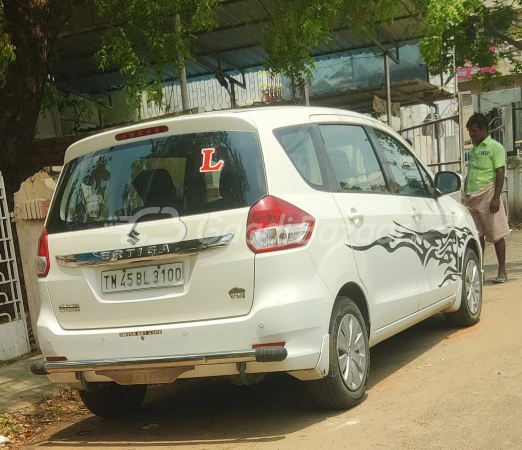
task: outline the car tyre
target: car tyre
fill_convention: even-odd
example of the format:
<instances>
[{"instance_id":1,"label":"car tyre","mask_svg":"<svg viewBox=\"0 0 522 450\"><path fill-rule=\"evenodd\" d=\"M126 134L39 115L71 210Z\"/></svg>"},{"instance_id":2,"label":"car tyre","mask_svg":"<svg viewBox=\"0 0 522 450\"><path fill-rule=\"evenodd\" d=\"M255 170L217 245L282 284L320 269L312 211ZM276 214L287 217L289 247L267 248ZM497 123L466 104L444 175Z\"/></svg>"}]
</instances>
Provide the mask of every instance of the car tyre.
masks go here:
<instances>
[{"instance_id":1,"label":"car tyre","mask_svg":"<svg viewBox=\"0 0 522 450\"><path fill-rule=\"evenodd\" d=\"M359 309L353 301L347 297L337 298L333 311L330 324L329 373L324 379L307 382L313 400L322 408L333 410L349 409L357 405L362 401L368 381L370 365L370 349L367 328L363 317Z\"/></svg>"},{"instance_id":2,"label":"car tyre","mask_svg":"<svg viewBox=\"0 0 522 450\"><path fill-rule=\"evenodd\" d=\"M466 251L461 275L463 281L461 295L461 305L458 311L451 313L446 313L445 316L449 324L456 327L467 327L475 325L480 321L480 317L482 305L483 279L480 267L479 258L472 249L468 248Z\"/></svg>"},{"instance_id":3,"label":"car tyre","mask_svg":"<svg viewBox=\"0 0 522 450\"><path fill-rule=\"evenodd\" d=\"M114 418L135 412L139 409L145 396L147 389L147 385L141 385L123 386L112 382L110 383L100 383L95 389L89 390L80 390L79 394L85 406L95 415L106 418Z\"/></svg>"}]
</instances>

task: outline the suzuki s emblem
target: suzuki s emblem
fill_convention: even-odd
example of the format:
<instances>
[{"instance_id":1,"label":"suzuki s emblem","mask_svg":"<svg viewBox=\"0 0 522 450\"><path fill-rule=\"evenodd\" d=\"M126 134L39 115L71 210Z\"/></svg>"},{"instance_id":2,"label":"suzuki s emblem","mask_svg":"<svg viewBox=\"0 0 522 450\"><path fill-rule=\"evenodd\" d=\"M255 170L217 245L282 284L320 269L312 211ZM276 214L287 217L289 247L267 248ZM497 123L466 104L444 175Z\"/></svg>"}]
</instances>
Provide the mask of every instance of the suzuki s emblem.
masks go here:
<instances>
[{"instance_id":1,"label":"suzuki s emblem","mask_svg":"<svg viewBox=\"0 0 522 450\"><path fill-rule=\"evenodd\" d=\"M132 245L135 245L140 239L138 238L139 234L135 229L132 229L128 235L129 239L126 241L128 242Z\"/></svg>"}]
</instances>

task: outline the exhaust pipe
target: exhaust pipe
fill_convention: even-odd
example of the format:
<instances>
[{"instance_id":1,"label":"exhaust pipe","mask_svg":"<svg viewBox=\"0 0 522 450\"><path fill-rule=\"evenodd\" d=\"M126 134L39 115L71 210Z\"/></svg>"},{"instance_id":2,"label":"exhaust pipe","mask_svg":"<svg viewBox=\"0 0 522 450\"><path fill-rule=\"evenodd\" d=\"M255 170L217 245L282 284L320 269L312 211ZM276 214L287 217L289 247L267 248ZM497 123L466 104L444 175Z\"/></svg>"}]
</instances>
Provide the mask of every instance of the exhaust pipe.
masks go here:
<instances>
[{"instance_id":1,"label":"exhaust pipe","mask_svg":"<svg viewBox=\"0 0 522 450\"><path fill-rule=\"evenodd\" d=\"M288 352L286 348L282 346L267 346L265 347L259 347L255 349L255 356L256 362L280 362L285 360L288 356Z\"/></svg>"},{"instance_id":2,"label":"exhaust pipe","mask_svg":"<svg viewBox=\"0 0 522 450\"><path fill-rule=\"evenodd\" d=\"M30 364L30 368L31 372L35 375L47 375L47 372L45 368L45 362L47 362L43 359L39 359Z\"/></svg>"}]
</instances>

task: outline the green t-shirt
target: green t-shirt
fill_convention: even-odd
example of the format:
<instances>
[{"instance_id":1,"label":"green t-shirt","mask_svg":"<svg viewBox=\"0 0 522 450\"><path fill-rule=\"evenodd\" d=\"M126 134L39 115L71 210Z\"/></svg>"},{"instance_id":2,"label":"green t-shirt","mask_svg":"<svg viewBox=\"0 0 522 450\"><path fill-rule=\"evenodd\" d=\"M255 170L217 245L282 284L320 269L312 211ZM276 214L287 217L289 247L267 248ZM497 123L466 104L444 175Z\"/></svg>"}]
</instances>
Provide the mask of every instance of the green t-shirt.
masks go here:
<instances>
[{"instance_id":1,"label":"green t-shirt","mask_svg":"<svg viewBox=\"0 0 522 450\"><path fill-rule=\"evenodd\" d=\"M504 148L500 143L488 136L479 146L473 148L469 154L469 163L467 181L467 194L471 195L496 180L496 169L505 166L506 162L506 153Z\"/></svg>"}]
</instances>

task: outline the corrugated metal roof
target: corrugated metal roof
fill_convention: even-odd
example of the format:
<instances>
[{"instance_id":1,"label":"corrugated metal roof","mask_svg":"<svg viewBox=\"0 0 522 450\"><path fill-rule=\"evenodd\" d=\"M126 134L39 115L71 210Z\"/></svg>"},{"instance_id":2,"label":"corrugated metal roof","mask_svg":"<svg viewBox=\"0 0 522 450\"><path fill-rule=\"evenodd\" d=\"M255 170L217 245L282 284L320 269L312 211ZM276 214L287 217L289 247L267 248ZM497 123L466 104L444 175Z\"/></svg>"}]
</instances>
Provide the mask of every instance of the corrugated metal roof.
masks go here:
<instances>
[{"instance_id":1,"label":"corrugated metal roof","mask_svg":"<svg viewBox=\"0 0 522 450\"><path fill-rule=\"evenodd\" d=\"M188 78L198 77L214 73L213 69L217 64L216 58L220 59L221 67L225 70L243 69L263 66L267 59L267 54L260 46L263 36L263 30L271 14L277 14L277 0L221 0L221 7L217 15L218 25L214 31L199 35L194 44L193 53L194 59L187 62L186 68ZM123 82L117 70L102 73L92 55L100 49L104 30L103 24L97 19L92 11L79 8L74 19L75 27L59 39L57 46L60 61L57 70L53 75L58 83L73 92L95 94L122 88ZM416 37L422 37L419 22L405 11L401 11L392 25L380 25L379 41L384 44L397 43ZM364 38L345 28L341 28L335 31L332 46L321 45L311 53L314 57L319 57L345 51L368 48L375 45L372 40Z\"/></svg>"},{"instance_id":2,"label":"corrugated metal roof","mask_svg":"<svg viewBox=\"0 0 522 450\"><path fill-rule=\"evenodd\" d=\"M339 108L347 108L356 111L368 111L373 109L373 105L374 95L382 99L386 99L386 90L384 84L379 85L367 88L359 89L351 89L332 95L326 95L315 97L310 99L311 105L316 106L325 106ZM398 103L402 106L409 106L420 103L419 99L422 99L425 104L432 104L433 102L450 99L452 98L452 94L433 85L423 80L417 78L409 80L392 82L391 86L393 103Z\"/></svg>"}]
</instances>

